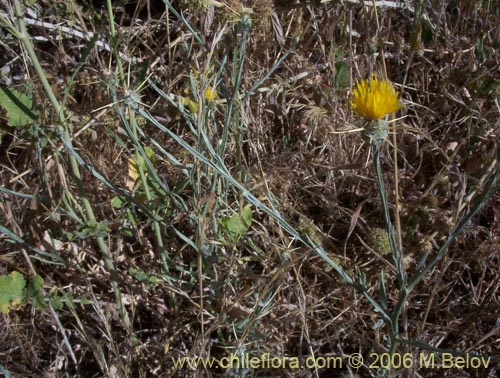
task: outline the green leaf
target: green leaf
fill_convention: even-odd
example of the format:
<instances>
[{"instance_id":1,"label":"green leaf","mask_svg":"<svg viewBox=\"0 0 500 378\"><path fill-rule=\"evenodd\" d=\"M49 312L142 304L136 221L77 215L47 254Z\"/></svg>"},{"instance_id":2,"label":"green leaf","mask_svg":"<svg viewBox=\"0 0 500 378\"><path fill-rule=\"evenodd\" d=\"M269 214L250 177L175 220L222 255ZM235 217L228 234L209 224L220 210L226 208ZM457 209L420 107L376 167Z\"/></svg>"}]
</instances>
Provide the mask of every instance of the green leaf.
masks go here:
<instances>
[{"instance_id":1,"label":"green leaf","mask_svg":"<svg viewBox=\"0 0 500 378\"><path fill-rule=\"evenodd\" d=\"M74 310L75 308L75 304L74 299L72 295L68 293L64 293L66 294L63 294L65 301L66 307L70 310Z\"/></svg>"},{"instance_id":2,"label":"green leaf","mask_svg":"<svg viewBox=\"0 0 500 378\"><path fill-rule=\"evenodd\" d=\"M181 102L184 107L188 109L191 113L196 114L198 111L198 103L188 98L182 97L181 98Z\"/></svg>"},{"instance_id":3,"label":"green leaf","mask_svg":"<svg viewBox=\"0 0 500 378\"><path fill-rule=\"evenodd\" d=\"M20 304L24 297L24 290L26 285L26 281L24 277L21 273L15 271L8 275L4 275L0 276L0 312L4 314L8 314L11 308Z\"/></svg>"},{"instance_id":4,"label":"green leaf","mask_svg":"<svg viewBox=\"0 0 500 378\"><path fill-rule=\"evenodd\" d=\"M43 288L44 282L43 278L41 276L37 275L30 281L26 289L26 297L33 299L33 307L41 311L47 308L46 304L43 296L40 290Z\"/></svg>"},{"instance_id":5,"label":"green leaf","mask_svg":"<svg viewBox=\"0 0 500 378\"><path fill-rule=\"evenodd\" d=\"M79 225L77 227L77 231L74 235L82 239L89 237L104 237L108 235L110 231L109 227L105 223L101 222L89 222L88 223Z\"/></svg>"},{"instance_id":6,"label":"green leaf","mask_svg":"<svg viewBox=\"0 0 500 378\"><path fill-rule=\"evenodd\" d=\"M62 297L58 295L55 295L50 298L50 302L52 306L55 310L61 310L64 306L63 299Z\"/></svg>"},{"instance_id":7,"label":"green leaf","mask_svg":"<svg viewBox=\"0 0 500 378\"><path fill-rule=\"evenodd\" d=\"M14 89L4 87L0 87L0 106L6 110L8 120L7 124L12 127L25 126L33 123L33 121L37 119L38 112L34 111L33 108L32 99L28 96Z\"/></svg>"},{"instance_id":8,"label":"green leaf","mask_svg":"<svg viewBox=\"0 0 500 378\"><path fill-rule=\"evenodd\" d=\"M124 206L125 203L120 197L116 196L112 199L111 203L114 208L118 209Z\"/></svg>"},{"instance_id":9,"label":"green leaf","mask_svg":"<svg viewBox=\"0 0 500 378\"><path fill-rule=\"evenodd\" d=\"M339 61L335 63L335 80L336 88L338 89L342 89L350 86L350 73L349 66L346 62L342 61Z\"/></svg>"},{"instance_id":10,"label":"green leaf","mask_svg":"<svg viewBox=\"0 0 500 378\"><path fill-rule=\"evenodd\" d=\"M160 281L160 280L157 276L153 275L149 275L149 274L141 270L132 267L132 268L129 269L129 273L133 275L138 281L140 281L144 283L149 287L151 287Z\"/></svg>"},{"instance_id":11,"label":"green leaf","mask_svg":"<svg viewBox=\"0 0 500 378\"><path fill-rule=\"evenodd\" d=\"M220 222L220 225L225 234L227 235L231 242L235 242L242 236L247 233L252 221L252 211L250 203L242 209L240 214L236 214L230 217L223 218Z\"/></svg>"},{"instance_id":12,"label":"green leaf","mask_svg":"<svg viewBox=\"0 0 500 378\"><path fill-rule=\"evenodd\" d=\"M42 277L38 275L36 275L29 283L28 287L27 288L27 296L31 296L36 294L39 293L42 288L44 284L44 281Z\"/></svg>"},{"instance_id":13,"label":"green leaf","mask_svg":"<svg viewBox=\"0 0 500 378\"><path fill-rule=\"evenodd\" d=\"M79 299L81 304L83 305L87 305L92 304L92 301L86 297L84 296L79 297L77 298Z\"/></svg>"}]
</instances>

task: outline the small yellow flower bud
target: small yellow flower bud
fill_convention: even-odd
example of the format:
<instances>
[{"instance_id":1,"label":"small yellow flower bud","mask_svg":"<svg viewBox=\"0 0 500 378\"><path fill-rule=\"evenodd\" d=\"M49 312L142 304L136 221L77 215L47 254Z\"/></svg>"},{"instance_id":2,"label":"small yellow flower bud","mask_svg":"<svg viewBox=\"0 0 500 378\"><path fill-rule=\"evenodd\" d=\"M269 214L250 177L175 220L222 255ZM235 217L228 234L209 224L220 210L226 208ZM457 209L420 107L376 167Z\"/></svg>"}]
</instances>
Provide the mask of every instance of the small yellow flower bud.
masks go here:
<instances>
[{"instance_id":1,"label":"small yellow flower bud","mask_svg":"<svg viewBox=\"0 0 500 378\"><path fill-rule=\"evenodd\" d=\"M218 98L218 94L217 94L216 90L210 87L208 87L205 92L205 97L210 103Z\"/></svg>"}]
</instances>

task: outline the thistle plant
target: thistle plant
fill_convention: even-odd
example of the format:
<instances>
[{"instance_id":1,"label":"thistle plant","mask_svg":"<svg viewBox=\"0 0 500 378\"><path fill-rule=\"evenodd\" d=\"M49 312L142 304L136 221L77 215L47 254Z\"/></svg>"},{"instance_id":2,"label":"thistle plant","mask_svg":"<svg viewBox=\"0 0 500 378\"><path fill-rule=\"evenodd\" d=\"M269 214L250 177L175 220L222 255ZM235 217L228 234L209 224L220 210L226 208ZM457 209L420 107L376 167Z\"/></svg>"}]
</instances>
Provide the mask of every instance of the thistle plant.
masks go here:
<instances>
[{"instance_id":1,"label":"thistle plant","mask_svg":"<svg viewBox=\"0 0 500 378\"><path fill-rule=\"evenodd\" d=\"M386 116L399 110L402 106L398 98L399 94L394 88L392 84L385 80L380 80L374 74L370 80L357 81L353 94L351 104L356 113L366 118L367 122L364 128L364 135L369 141L377 179L377 184L383 206L384 214L392 257L397 273L398 284L401 288L406 286L406 275L403 264L402 252L398 249L393 225L390 218L388 202L381 170L380 159L380 144L388 137L388 130L387 123L385 119ZM395 352L396 342L396 338L399 332L398 325L398 319L392 316L390 325L391 352ZM385 287L385 283L381 282L381 287ZM386 302L385 297L382 302Z\"/></svg>"},{"instance_id":2,"label":"thistle plant","mask_svg":"<svg viewBox=\"0 0 500 378\"><path fill-rule=\"evenodd\" d=\"M388 135L388 127L385 117L401 109L402 105L398 98L399 94L391 83L385 80L380 80L375 74L371 79L358 81L353 90L351 105L355 112L366 119L364 127L364 134L369 142L375 169L377 186L380 194L389 241L390 248L397 276L399 295L398 301L390 312L388 307L384 275L382 271L380 281L381 306L389 318L385 315L384 320L389 329L390 347L390 353L394 354L399 343L407 344L426 349L424 344L401 336L399 329L400 318L407 303L410 293L432 268L442 259L451 243L458 235L469 221L477 212L488 198L492 189L500 176L500 169L498 164L485 185L484 189L470 209L457 223L446 240L437 253L431 260L427 261L430 251L426 253L417 266L416 272L411 276L407 275L403 261L403 248L396 241L396 233L392 223L380 163L380 147ZM497 163L500 158L500 148L497 155Z\"/></svg>"}]
</instances>

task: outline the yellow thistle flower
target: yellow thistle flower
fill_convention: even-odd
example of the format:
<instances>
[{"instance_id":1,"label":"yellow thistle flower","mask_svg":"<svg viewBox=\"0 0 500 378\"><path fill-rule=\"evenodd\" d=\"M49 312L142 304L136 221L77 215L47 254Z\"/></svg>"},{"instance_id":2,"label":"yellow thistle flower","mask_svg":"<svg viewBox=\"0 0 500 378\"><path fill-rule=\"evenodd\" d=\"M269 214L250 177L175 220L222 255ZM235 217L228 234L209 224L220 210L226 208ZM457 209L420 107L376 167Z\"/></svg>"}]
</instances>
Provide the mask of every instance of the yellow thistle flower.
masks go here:
<instances>
[{"instance_id":1,"label":"yellow thistle flower","mask_svg":"<svg viewBox=\"0 0 500 378\"><path fill-rule=\"evenodd\" d=\"M210 87L208 87L205 92L205 98L210 102L211 102L217 99L218 97L217 91L214 89Z\"/></svg>"},{"instance_id":2,"label":"yellow thistle flower","mask_svg":"<svg viewBox=\"0 0 500 378\"><path fill-rule=\"evenodd\" d=\"M376 75L373 75L372 79L368 80L357 81L353 93L351 104L356 113L371 120L377 120L382 118L386 115L395 112L401 108L402 106L398 99L399 92L396 92L392 84L384 80L379 81Z\"/></svg>"}]
</instances>

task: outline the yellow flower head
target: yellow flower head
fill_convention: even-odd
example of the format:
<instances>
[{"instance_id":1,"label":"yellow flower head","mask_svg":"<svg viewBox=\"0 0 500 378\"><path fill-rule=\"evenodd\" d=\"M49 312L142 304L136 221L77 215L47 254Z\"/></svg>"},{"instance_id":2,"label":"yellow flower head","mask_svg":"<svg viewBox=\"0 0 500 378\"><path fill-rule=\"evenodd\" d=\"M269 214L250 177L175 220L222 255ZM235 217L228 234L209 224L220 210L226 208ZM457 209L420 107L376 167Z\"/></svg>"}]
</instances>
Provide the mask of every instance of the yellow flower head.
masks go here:
<instances>
[{"instance_id":1,"label":"yellow flower head","mask_svg":"<svg viewBox=\"0 0 500 378\"><path fill-rule=\"evenodd\" d=\"M401 108L402 106L398 99L399 92L395 91L394 86L385 80L379 81L376 75L373 75L372 79L368 80L357 81L352 96L351 104L356 113L371 120L375 120L383 118L386 115L395 112Z\"/></svg>"},{"instance_id":2,"label":"yellow flower head","mask_svg":"<svg viewBox=\"0 0 500 378\"><path fill-rule=\"evenodd\" d=\"M210 103L218 98L218 94L217 94L216 90L210 87L208 87L205 92L205 97Z\"/></svg>"}]
</instances>

